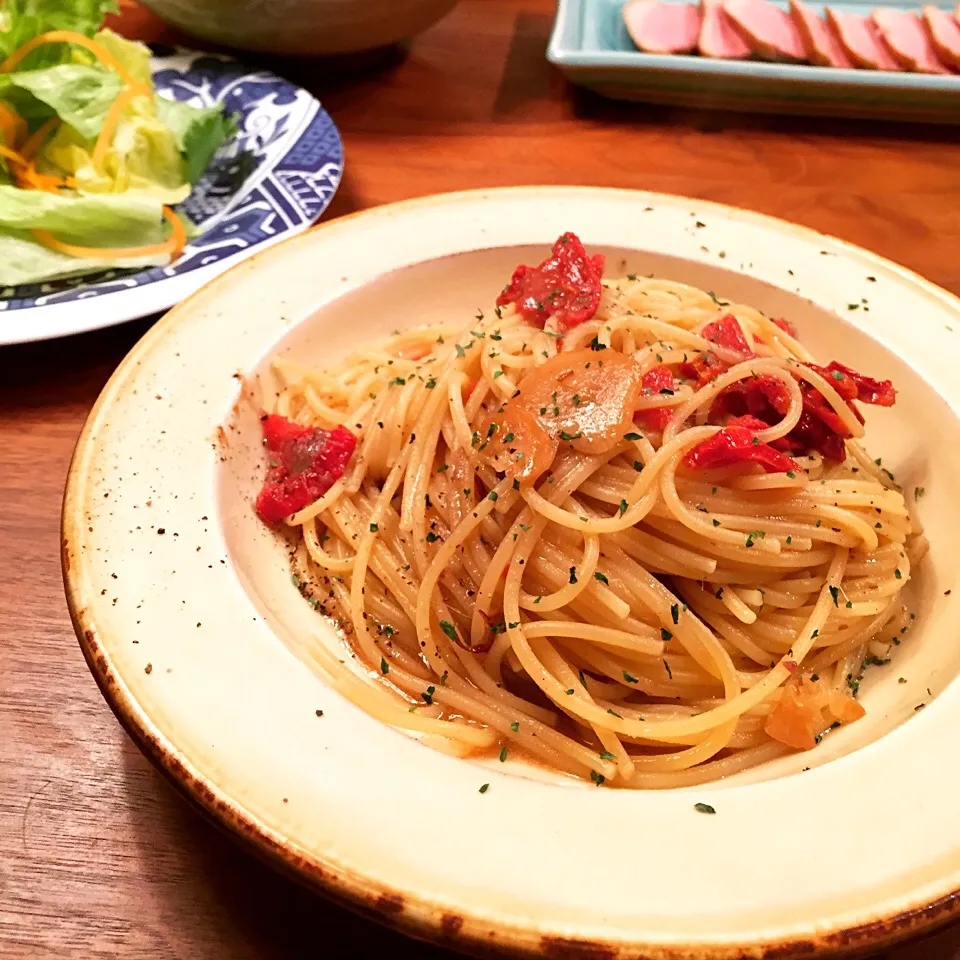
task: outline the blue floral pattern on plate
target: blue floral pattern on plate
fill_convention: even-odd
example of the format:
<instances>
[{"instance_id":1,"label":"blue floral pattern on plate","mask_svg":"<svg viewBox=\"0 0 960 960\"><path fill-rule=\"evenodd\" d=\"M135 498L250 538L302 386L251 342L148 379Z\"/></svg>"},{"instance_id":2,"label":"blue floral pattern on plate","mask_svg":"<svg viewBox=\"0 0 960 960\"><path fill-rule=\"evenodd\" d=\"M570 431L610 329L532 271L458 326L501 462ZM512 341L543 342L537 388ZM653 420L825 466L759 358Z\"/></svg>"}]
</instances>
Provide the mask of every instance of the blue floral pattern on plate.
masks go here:
<instances>
[{"instance_id":1,"label":"blue floral pattern on plate","mask_svg":"<svg viewBox=\"0 0 960 960\"><path fill-rule=\"evenodd\" d=\"M179 51L176 55L153 58L154 80L159 95L205 107L223 102L226 113L234 115L239 133L221 148L189 197L178 207L196 227L196 234L175 264L133 271L113 270L87 277L0 289L0 312L67 303L160 282L212 265L249 253L253 248L307 228L323 213L339 185L343 159L342 143L336 125L311 94L274 74L253 70L225 57Z\"/></svg>"}]
</instances>

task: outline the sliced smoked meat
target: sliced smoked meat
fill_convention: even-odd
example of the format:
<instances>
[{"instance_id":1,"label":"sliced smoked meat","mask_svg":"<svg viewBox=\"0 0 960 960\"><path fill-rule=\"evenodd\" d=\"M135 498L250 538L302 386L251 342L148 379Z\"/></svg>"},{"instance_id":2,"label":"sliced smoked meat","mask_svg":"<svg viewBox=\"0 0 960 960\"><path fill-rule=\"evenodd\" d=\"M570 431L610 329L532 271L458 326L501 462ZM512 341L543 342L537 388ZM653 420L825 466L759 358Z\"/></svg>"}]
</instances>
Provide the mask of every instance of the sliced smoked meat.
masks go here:
<instances>
[{"instance_id":1,"label":"sliced smoked meat","mask_svg":"<svg viewBox=\"0 0 960 960\"><path fill-rule=\"evenodd\" d=\"M834 30L843 48L854 63L860 68L889 71L898 71L902 69L883 44L872 22L860 14L844 13L826 6L825 11L828 22Z\"/></svg>"},{"instance_id":2,"label":"sliced smoked meat","mask_svg":"<svg viewBox=\"0 0 960 960\"><path fill-rule=\"evenodd\" d=\"M854 65L840 43L835 31L802 0L790 0L791 14L803 40L807 60L816 65L840 68L852 68Z\"/></svg>"},{"instance_id":3,"label":"sliced smoked meat","mask_svg":"<svg viewBox=\"0 0 960 960\"><path fill-rule=\"evenodd\" d=\"M701 55L716 59L746 59L751 55L752 49L735 30L723 8L721 0L701 0L700 11L702 17L697 47Z\"/></svg>"},{"instance_id":4,"label":"sliced smoked meat","mask_svg":"<svg viewBox=\"0 0 960 960\"><path fill-rule=\"evenodd\" d=\"M734 27L758 57L766 60L784 62L803 62L806 58L806 53L800 33L791 17L785 12L766 0L724 0L723 6Z\"/></svg>"},{"instance_id":5,"label":"sliced smoked meat","mask_svg":"<svg viewBox=\"0 0 960 960\"><path fill-rule=\"evenodd\" d=\"M923 19L933 46L942 62L956 69L960 69L960 23L948 13L937 7L929 5L923 8Z\"/></svg>"},{"instance_id":6,"label":"sliced smoked meat","mask_svg":"<svg viewBox=\"0 0 960 960\"><path fill-rule=\"evenodd\" d=\"M624 23L631 38L638 48L644 52L658 54L690 53L696 49L700 30L700 14L696 6L650 0L630 0L623 9Z\"/></svg>"},{"instance_id":7,"label":"sliced smoked meat","mask_svg":"<svg viewBox=\"0 0 960 960\"><path fill-rule=\"evenodd\" d=\"M945 74L950 72L938 58L924 24L916 14L893 8L877 8L871 16L872 21L885 45L895 60L909 71L921 73Z\"/></svg>"}]
</instances>

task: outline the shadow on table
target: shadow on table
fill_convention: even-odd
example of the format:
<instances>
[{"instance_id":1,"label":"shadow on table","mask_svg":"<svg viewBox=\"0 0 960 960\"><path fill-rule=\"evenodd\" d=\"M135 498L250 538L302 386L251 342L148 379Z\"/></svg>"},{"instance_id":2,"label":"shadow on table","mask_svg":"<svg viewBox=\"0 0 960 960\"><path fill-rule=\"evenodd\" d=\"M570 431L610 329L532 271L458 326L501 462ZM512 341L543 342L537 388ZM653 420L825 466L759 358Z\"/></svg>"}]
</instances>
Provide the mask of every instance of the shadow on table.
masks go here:
<instances>
[{"instance_id":1,"label":"shadow on table","mask_svg":"<svg viewBox=\"0 0 960 960\"><path fill-rule=\"evenodd\" d=\"M144 883L154 887L146 896L152 901L165 900L157 912L180 924L179 944L185 955L230 957L234 960L285 960L307 956L336 956L345 960L382 960L415 949L418 960L453 960L455 953L430 945L420 944L339 907L255 858L188 804L128 741L124 750L124 771L128 786L130 827L141 849Z\"/></svg>"}]
</instances>

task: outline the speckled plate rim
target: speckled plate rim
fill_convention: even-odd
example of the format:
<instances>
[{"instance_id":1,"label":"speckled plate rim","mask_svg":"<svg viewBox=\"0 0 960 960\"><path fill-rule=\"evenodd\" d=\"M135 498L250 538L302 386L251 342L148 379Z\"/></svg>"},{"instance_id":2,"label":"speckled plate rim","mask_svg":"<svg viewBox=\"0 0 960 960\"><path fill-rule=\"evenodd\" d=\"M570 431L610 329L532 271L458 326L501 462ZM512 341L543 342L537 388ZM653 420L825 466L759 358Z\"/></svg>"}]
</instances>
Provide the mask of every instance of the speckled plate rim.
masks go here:
<instances>
[{"instance_id":1,"label":"speckled plate rim","mask_svg":"<svg viewBox=\"0 0 960 960\"><path fill-rule=\"evenodd\" d=\"M270 270L297 244L313 244L324 237L336 243L338 231L374 217L404 218L432 208L455 214L492 198L519 203L562 204L565 195L582 202L661 205L704 214L792 238L848 260L909 287L933 309L960 318L960 301L910 271L854 246L783 221L705 201L638 192L571 187L533 187L448 194L403 202L342 218L251 257L174 309L138 343L111 378L88 418L71 463L64 500L62 534L62 563L68 604L81 649L109 705L148 757L191 799L267 859L317 885L328 895L418 937L447 942L463 950L535 956L668 960L726 960L746 956L796 956L828 952L858 952L887 945L949 921L960 912L960 875L953 861L940 882L917 891L901 909L878 912L857 922L819 928L814 924L802 932L770 939L743 938L707 944L699 942L631 942L610 938L557 935L547 927L509 923L466 905L457 910L411 893L401 885L382 883L304 848L288 835L271 827L192 762L142 707L108 651L115 638L102 632L100 622L108 602L83 589L84 508L97 430L117 397L117 388L173 330L187 321L198 303L213 301L228 284L243 282L243 275ZM944 723L945 711L930 708L911 722L918 737L929 733L931 724ZM941 696L931 707L960 708L956 690ZM904 740L902 727L891 736Z\"/></svg>"}]
</instances>

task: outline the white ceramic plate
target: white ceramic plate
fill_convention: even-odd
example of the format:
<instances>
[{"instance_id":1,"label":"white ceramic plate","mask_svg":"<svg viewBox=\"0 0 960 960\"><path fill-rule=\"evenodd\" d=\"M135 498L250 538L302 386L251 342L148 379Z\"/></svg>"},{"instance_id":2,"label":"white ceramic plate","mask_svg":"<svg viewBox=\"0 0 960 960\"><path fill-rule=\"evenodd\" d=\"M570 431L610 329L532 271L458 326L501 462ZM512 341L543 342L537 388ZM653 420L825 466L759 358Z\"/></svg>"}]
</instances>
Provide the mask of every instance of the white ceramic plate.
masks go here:
<instances>
[{"instance_id":1,"label":"white ceramic plate","mask_svg":"<svg viewBox=\"0 0 960 960\"><path fill-rule=\"evenodd\" d=\"M340 181L343 158L341 138L333 121L309 92L269 72L252 69L226 57L181 50L152 60L153 79L159 95L199 106L222 104L225 112L235 118L238 133L222 146L189 197L177 207L196 228L196 234L176 262L168 266L136 270L113 270L71 279L13 287L0 287L0 345L40 340L98 329L166 310L251 253L308 228L330 203Z\"/></svg>"},{"instance_id":2,"label":"white ceramic plate","mask_svg":"<svg viewBox=\"0 0 960 960\"><path fill-rule=\"evenodd\" d=\"M109 702L148 755L191 796L267 856L298 871L329 893L415 933L469 948L569 957L729 958L875 946L946 920L957 911L960 857L954 734L960 727L957 564L956 530L960 522L960 382L954 373L960 330L959 301L901 268L839 241L765 217L699 201L633 192L551 187L454 194L385 207L329 224L250 259L177 307L145 336L110 381L85 427L72 466L64 508L63 561L70 607L85 655ZM263 472L257 407L273 391L268 359L280 350L317 364L389 329L460 316L468 324L478 306L489 304L515 264L532 260L565 229L607 254L609 272L654 271L791 318L813 351L894 379L900 391L896 408L871 414L869 444L907 487L926 486L920 510L933 546L917 578L918 625L895 659L863 692L868 718L835 732L817 749L709 786L660 792L616 791L538 774L516 762L471 762L442 755L364 714L328 688L310 666L309 643L338 641L292 585L285 546L256 520L250 503ZM699 800L715 806L715 817L695 812Z\"/></svg>"}]
</instances>

